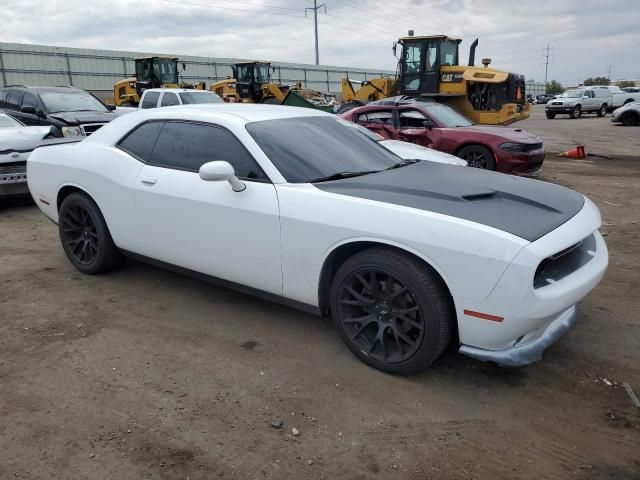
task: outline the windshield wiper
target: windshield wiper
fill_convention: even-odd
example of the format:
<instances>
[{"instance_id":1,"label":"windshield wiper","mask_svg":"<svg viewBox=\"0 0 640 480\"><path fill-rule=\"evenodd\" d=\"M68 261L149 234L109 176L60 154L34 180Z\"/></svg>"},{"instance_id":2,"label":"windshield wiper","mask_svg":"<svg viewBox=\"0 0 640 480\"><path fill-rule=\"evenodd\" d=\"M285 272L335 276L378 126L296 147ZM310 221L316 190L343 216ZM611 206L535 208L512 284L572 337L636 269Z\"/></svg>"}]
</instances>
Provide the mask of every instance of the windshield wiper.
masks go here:
<instances>
[{"instance_id":1,"label":"windshield wiper","mask_svg":"<svg viewBox=\"0 0 640 480\"><path fill-rule=\"evenodd\" d=\"M387 168L386 170L389 170L399 168L420 162L422 160L416 159L405 159Z\"/></svg>"},{"instance_id":2,"label":"windshield wiper","mask_svg":"<svg viewBox=\"0 0 640 480\"><path fill-rule=\"evenodd\" d=\"M324 177L320 177L310 180L309 179L309 183L314 183L335 180L354 177L380 172L380 170L371 170L373 171L350 172L341 172L329 175Z\"/></svg>"}]
</instances>

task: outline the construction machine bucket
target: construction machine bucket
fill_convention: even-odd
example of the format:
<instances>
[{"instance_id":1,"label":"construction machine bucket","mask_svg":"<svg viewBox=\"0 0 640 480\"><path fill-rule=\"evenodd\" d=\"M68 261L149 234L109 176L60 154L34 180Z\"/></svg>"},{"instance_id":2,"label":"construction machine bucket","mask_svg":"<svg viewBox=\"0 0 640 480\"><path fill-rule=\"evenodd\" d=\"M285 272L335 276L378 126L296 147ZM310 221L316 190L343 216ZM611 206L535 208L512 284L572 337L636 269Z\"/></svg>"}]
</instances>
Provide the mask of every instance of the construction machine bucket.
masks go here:
<instances>
[{"instance_id":1,"label":"construction machine bucket","mask_svg":"<svg viewBox=\"0 0 640 480\"><path fill-rule=\"evenodd\" d=\"M330 105L324 106L317 105L304 98L291 89L282 102L281 105L309 108L316 109L332 113L333 111L333 106Z\"/></svg>"}]
</instances>

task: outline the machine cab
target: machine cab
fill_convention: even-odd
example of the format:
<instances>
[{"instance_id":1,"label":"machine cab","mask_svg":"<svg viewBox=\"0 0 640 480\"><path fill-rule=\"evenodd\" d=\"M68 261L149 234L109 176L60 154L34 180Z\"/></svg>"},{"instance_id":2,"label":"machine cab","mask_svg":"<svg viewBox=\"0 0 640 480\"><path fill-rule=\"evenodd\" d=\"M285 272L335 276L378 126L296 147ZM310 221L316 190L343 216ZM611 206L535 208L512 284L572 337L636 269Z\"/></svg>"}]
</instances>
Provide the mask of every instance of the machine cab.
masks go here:
<instances>
[{"instance_id":1,"label":"machine cab","mask_svg":"<svg viewBox=\"0 0 640 480\"><path fill-rule=\"evenodd\" d=\"M402 47L402 53L398 64L399 78L399 93L403 95L415 96L426 95L435 95L439 93L440 85L440 66L454 66L459 65L458 61L459 47L461 40L442 35L432 36L413 36L411 31L409 36L401 38L398 42Z\"/></svg>"},{"instance_id":2,"label":"machine cab","mask_svg":"<svg viewBox=\"0 0 640 480\"><path fill-rule=\"evenodd\" d=\"M136 90L139 96L144 90L152 88L159 88L163 86L174 87L178 87L178 70L177 66L178 62L178 58L162 57L146 57L135 59L136 79Z\"/></svg>"},{"instance_id":3,"label":"machine cab","mask_svg":"<svg viewBox=\"0 0 640 480\"><path fill-rule=\"evenodd\" d=\"M270 63L262 62L247 62L235 64L233 68L237 92L241 99L247 99L251 98L254 102L259 102L263 95L262 91L263 85L271 83L270 70Z\"/></svg>"}]
</instances>

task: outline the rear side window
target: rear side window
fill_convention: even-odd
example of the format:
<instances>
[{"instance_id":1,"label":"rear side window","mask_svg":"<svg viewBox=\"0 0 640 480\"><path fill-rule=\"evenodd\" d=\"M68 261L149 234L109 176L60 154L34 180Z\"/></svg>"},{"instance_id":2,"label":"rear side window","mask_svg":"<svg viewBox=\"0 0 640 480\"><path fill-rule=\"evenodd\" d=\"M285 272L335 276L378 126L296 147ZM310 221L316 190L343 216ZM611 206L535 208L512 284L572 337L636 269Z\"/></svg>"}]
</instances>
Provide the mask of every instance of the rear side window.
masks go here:
<instances>
[{"instance_id":1,"label":"rear side window","mask_svg":"<svg viewBox=\"0 0 640 480\"><path fill-rule=\"evenodd\" d=\"M165 92L163 95L161 102L161 106L167 106L178 105L180 104L177 95L171 92Z\"/></svg>"},{"instance_id":2,"label":"rear side window","mask_svg":"<svg viewBox=\"0 0 640 480\"><path fill-rule=\"evenodd\" d=\"M22 100L22 106L28 106L36 108L38 108L38 103L35 97L32 93L26 91Z\"/></svg>"},{"instance_id":3,"label":"rear side window","mask_svg":"<svg viewBox=\"0 0 640 480\"><path fill-rule=\"evenodd\" d=\"M134 130L119 143L119 147L129 153L143 161L149 163L151 162L151 156L159 134L165 122L149 122L141 125Z\"/></svg>"},{"instance_id":4,"label":"rear side window","mask_svg":"<svg viewBox=\"0 0 640 480\"><path fill-rule=\"evenodd\" d=\"M11 90L7 97L6 102L6 107L13 109L19 109L21 100L23 96L23 92L18 90Z\"/></svg>"},{"instance_id":5,"label":"rear side window","mask_svg":"<svg viewBox=\"0 0 640 480\"><path fill-rule=\"evenodd\" d=\"M145 94L141 106L142 109L155 108L157 105L158 100L160 96L160 92L150 92Z\"/></svg>"},{"instance_id":6,"label":"rear side window","mask_svg":"<svg viewBox=\"0 0 640 480\"><path fill-rule=\"evenodd\" d=\"M393 112L391 111L372 111L359 114L357 120L358 123L367 123L384 124L388 125L392 124Z\"/></svg>"},{"instance_id":7,"label":"rear side window","mask_svg":"<svg viewBox=\"0 0 640 480\"><path fill-rule=\"evenodd\" d=\"M204 163L216 160L223 160L229 162L234 168L236 174L239 178L258 180L266 180L267 178L255 161L236 137L228 131L219 127L194 123L180 122L166 122L159 136L154 149L151 163L158 166L197 172Z\"/></svg>"}]
</instances>

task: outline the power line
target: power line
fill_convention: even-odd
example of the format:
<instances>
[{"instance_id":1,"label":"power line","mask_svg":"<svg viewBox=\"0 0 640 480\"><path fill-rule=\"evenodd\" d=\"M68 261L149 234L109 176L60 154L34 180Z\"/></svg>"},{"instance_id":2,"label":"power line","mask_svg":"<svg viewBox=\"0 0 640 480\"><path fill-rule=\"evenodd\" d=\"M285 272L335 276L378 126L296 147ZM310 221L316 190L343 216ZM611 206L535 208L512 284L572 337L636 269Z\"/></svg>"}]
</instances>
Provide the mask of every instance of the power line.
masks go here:
<instances>
[{"instance_id":1,"label":"power line","mask_svg":"<svg viewBox=\"0 0 640 480\"><path fill-rule=\"evenodd\" d=\"M210 8L254 13L259 14L264 14L278 16L284 16L296 18L306 18L301 15L295 15L287 13L266 11L262 11L251 9L246 9L224 6L218 5L214 5L191 2L175 0L160 0L166 3L169 3L187 6L193 6ZM243 3L233 0L224 0L228 2L234 1L232 3Z\"/></svg>"}]
</instances>

